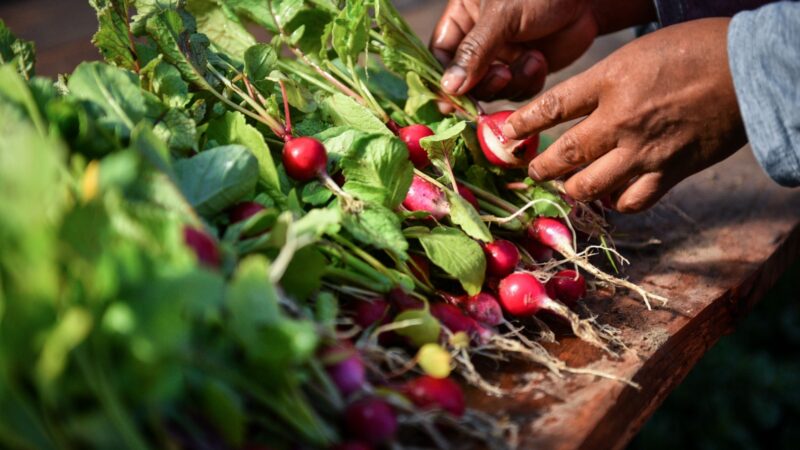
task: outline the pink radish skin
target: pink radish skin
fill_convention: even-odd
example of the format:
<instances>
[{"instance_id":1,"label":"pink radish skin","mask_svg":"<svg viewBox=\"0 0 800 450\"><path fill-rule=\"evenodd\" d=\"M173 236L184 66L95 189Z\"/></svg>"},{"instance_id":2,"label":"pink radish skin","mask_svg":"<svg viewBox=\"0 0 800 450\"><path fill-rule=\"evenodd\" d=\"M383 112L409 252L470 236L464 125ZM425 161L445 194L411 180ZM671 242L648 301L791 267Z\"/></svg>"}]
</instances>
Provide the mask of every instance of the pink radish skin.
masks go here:
<instances>
[{"instance_id":1,"label":"pink radish skin","mask_svg":"<svg viewBox=\"0 0 800 450\"><path fill-rule=\"evenodd\" d=\"M449 378L436 378L426 375L408 381L403 387L402 392L414 405L423 410L432 409L440 409L448 412L456 417L462 417L466 409L466 405L463 392L460 386L456 382Z\"/></svg>"},{"instance_id":2,"label":"pink radish skin","mask_svg":"<svg viewBox=\"0 0 800 450\"><path fill-rule=\"evenodd\" d=\"M417 309L422 309L425 305L423 301L408 294L400 288L395 288L388 295L390 301L398 310L403 311Z\"/></svg>"},{"instance_id":3,"label":"pink radish skin","mask_svg":"<svg viewBox=\"0 0 800 450\"><path fill-rule=\"evenodd\" d=\"M377 323L381 323L387 319L390 305L387 301L381 298L378 298L371 301L359 301L355 309L354 322L359 326L363 328L367 328Z\"/></svg>"},{"instance_id":4,"label":"pink radish skin","mask_svg":"<svg viewBox=\"0 0 800 450\"><path fill-rule=\"evenodd\" d=\"M456 185L459 193L462 197L474 207L476 211L480 211L480 206L478 201L476 197L472 191L464 185L457 183Z\"/></svg>"},{"instance_id":5,"label":"pink radish skin","mask_svg":"<svg viewBox=\"0 0 800 450\"><path fill-rule=\"evenodd\" d=\"M334 384L343 396L347 397L361 389L365 383L366 379L366 372L365 367L357 351L349 345L342 344L337 346L327 349L322 353L321 358L325 365L325 369ZM330 364L325 362L330 360Z\"/></svg>"},{"instance_id":6,"label":"pink radish skin","mask_svg":"<svg viewBox=\"0 0 800 450\"><path fill-rule=\"evenodd\" d=\"M322 175L326 172L327 160L327 153L323 144L316 139L309 137L300 137L288 140L284 146L282 157L283 164L287 173L292 179L303 182L312 180Z\"/></svg>"},{"instance_id":7,"label":"pink radish skin","mask_svg":"<svg viewBox=\"0 0 800 450\"><path fill-rule=\"evenodd\" d=\"M572 307L581 299L586 295L586 286L584 277L573 270L561 270L552 277L546 284L546 290L549 296L559 300L568 306Z\"/></svg>"},{"instance_id":8,"label":"pink radish skin","mask_svg":"<svg viewBox=\"0 0 800 450\"><path fill-rule=\"evenodd\" d=\"M414 124L398 130L398 136L407 146L409 153L409 158L414 166L418 169L423 170L431 164L427 152L420 144L420 140L425 137L436 134L428 127L421 124Z\"/></svg>"},{"instance_id":9,"label":"pink radish skin","mask_svg":"<svg viewBox=\"0 0 800 450\"><path fill-rule=\"evenodd\" d=\"M196 228L185 226L183 229L183 236L185 244L193 250L198 260L201 264L211 268L219 268L221 264L221 257L215 240L202 230Z\"/></svg>"},{"instance_id":10,"label":"pink radish skin","mask_svg":"<svg viewBox=\"0 0 800 450\"><path fill-rule=\"evenodd\" d=\"M332 447L332 450L371 450L374 448L369 445L362 442L352 441L348 441Z\"/></svg>"},{"instance_id":11,"label":"pink radish skin","mask_svg":"<svg viewBox=\"0 0 800 450\"><path fill-rule=\"evenodd\" d=\"M512 242L505 240L499 239L484 246L484 252L486 256L487 268L487 274L497 277L503 277L513 272L519 262L520 256L517 248Z\"/></svg>"},{"instance_id":12,"label":"pink radish skin","mask_svg":"<svg viewBox=\"0 0 800 450\"><path fill-rule=\"evenodd\" d=\"M255 202L242 202L235 205L228 210L228 218L231 224L244 221L266 209L263 205Z\"/></svg>"},{"instance_id":13,"label":"pink radish skin","mask_svg":"<svg viewBox=\"0 0 800 450\"><path fill-rule=\"evenodd\" d=\"M538 134L523 140L511 140L505 137L500 130L507 119L514 111L507 110L480 116L478 120L477 133L479 142L484 155L490 163L502 168L514 168L526 166L537 154L539 142Z\"/></svg>"},{"instance_id":14,"label":"pink radish skin","mask_svg":"<svg viewBox=\"0 0 800 450\"><path fill-rule=\"evenodd\" d=\"M530 237L568 257L574 255L573 241L572 234L567 226L561 221L556 219L545 217L540 217L535 219L528 229L528 233Z\"/></svg>"},{"instance_id":15,"label":"pink radish skin","mask_svg":"<svg viewBox=\"0 0 800 450\"><path fill-rule=\"evenodd\" d=\"M394 436L398 427L396 413L388 402L378 397L366 397L348 405L345 411L345 422L347 429L352 436L371 445L379 445L391 440Z\"/></svg>"},{"instance_id":16,"label":"pink radish skin","mask_svg":"<svg viewBox=\"0 0 800 450\"><path fill-rule=\"evenodd\" d=\"M536 314L548 302L553 302L548 296L544 287L533 275L523 272L518 272L508 276L501 281L498 288L500 301L505 310L511 314L518 317L527 317Z\"/></svg>"},{"instance_id":17,"label":"pink radish skin","mask_svg":"<svg viewBox=\"0 0 800 450\"><path fill-rule=\"evenodd\" d=\"M409 211L421 211L428 212L435 220L440 220L449 214L449 206L444 192L435 185L420 177L415 175L403 204Z\"/></svg>"},{"instance_id":18,"label":"pink radish skin","mask_svg":"<svg viewBox=\"0 0 800 450\"><path fill-rule=\"evenodd\" d=\"M430 312L441 324L453 333L464 332L480 343L484 343L489 341L494 333L491 329L482 325L472 318L468 316L458 307L450 304L442 303L430 304Z\"/></svg>"},{"instance_id":19,"label":"pink radish skin","mask_svg":"<svg viewBox=\"0 0 800 450\"><path fill-rule=\"evenodd\" d=\"M498 326L504 322L502 309L497 299L490 293L483 292L468 298L465 302L463 306L468 315L479 322L492 326Z\"/></svg>"},{"instance_id":20,"label":"pink radish skin","mask_svg":"<svg viewBox=\"0 0 800 450\"><path fill-rule=\"evenodd\" d=\"M544 245L537 240L527 237L522 240L521 245L536 262L542 263L553 259L554 253L553 249Z\"/></svg>"},{"instance_id":21,"label":"pink radish skin","mask_svg":"<svg viewBox=\"0 0 800 450\"><path fill-rule=\"evenodd\" d=\"M409 262L409 267L412 275L421 281L426 282L430 280L430 265L428 259L424 256L419 254L410 254L410 257L413 263Z\"/></svg>"}]
</instances>

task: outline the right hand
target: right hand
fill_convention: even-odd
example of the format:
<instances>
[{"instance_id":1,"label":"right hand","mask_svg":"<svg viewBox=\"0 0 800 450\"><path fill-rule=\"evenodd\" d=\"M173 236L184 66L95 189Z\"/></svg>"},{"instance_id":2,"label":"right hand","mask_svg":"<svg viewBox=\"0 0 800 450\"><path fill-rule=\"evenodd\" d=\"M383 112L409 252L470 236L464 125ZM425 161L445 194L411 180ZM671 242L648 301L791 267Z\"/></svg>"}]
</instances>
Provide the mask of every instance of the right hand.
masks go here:
<instances>
[{"instance_id":1,"label":"right hand","mask_svg":"<svg viewBox=\"0 0 800 450\"><path fill-rule=\"evenodd\" d=\"M451 0L431 37L431 51L447 68L442 80L442 89L449 94L462 95L471 91L478 99L489 100L502 97L518 100L532 96L542 89L547 72L559 70L572 62L586 51L597 35L655 19L653 3L649 0Z\"/></svg>"}]
</instances>

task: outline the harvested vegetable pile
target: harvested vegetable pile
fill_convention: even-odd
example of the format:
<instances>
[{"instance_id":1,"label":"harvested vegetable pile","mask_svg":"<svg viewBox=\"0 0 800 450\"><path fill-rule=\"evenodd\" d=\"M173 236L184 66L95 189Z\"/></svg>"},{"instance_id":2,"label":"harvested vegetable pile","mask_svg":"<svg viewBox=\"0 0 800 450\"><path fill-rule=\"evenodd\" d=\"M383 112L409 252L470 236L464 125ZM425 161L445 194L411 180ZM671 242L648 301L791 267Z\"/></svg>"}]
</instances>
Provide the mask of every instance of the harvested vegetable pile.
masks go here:
<instances>
[{"instance_id":1,"label":"harvested vegetable pile","mask_svg":"<svg viewBox=\"0 0 800 450\"><path fill-rule=\"evenodd\" d=\"M602 205L577 203L563 196L557 183L536 184L525 178L524 166L549 140L508 141L499 130L509 112L486 114L469 98L452 98L437 89L442 69L387 0L342 1L324 0L92 0L100 25L94 40L107 62L86 62L56 81L35 77L33 44L15 39L0 22L0 248L0 446L10 448L246 448L251 449L487 446L513 448L516 430L507 420L466 408L462 387L466 383L495 396L538 389L536 381L522 378L517 386L499 387L476 370L477 362L519 360L538 363L551 378L607 374L565 365L540 344L556 336L535 314L544 310L562 318L576 336L614 356L624 347L611 327L601 325L578 303L590 290L618 287L634 290L646 303L658 297L589 263L591 255L613 270L624 261L613 249ZM263 27L273 39L259 44L249 30ZM444 117L435 103L450 102L458 113Z\"/></svg>"}]
</instances>

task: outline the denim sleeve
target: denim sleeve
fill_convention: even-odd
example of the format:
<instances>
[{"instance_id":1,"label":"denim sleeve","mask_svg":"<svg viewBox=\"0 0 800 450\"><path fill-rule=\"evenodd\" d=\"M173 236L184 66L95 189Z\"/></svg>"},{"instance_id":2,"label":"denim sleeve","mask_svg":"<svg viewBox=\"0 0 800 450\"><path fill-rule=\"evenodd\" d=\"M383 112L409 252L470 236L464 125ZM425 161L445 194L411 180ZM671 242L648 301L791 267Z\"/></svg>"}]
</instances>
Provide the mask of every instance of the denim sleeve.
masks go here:
<instances>
[{"instance_id":1,"label":"denim sleeve","mask_svg":"<svg viewBox=\"0 0 800 450\"><path fill-rule=\"evenodd\" d=\"M770 177L780 184L786 186L800 186L800 2L781 2L765 6L757 10L736 14L730 23L728 33L728 55L736 93L748 137L757 159Z\"/></svg>"},{"instance_id":2,"label":"denim sleeve","mask_svg":"<svg viewBox=\"0 0 800 450\"><path fill-rule=\"evenodd\" d=\"M654 0L660 25L665 26L696 19L710 17L728 17L732 16L738 12L757 8L771 2L767 0Z\"/></svg>"}]
</instances>

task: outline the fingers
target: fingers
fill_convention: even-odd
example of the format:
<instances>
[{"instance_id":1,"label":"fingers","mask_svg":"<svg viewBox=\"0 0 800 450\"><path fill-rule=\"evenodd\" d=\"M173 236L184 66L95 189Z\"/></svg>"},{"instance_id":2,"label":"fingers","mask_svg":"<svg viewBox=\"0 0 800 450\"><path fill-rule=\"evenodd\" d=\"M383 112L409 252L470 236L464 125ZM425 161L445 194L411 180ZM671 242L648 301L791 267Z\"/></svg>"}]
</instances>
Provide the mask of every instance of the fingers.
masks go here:
<instances>
[{"instance_id":1,"label":"fingers","mask_svg":"<svg viewBox=\"0 0 800 450\"><path fill-rule=\"evenodd\" d=\"M476 86L473 90L474 96L481 100L492 100L498 92L505 88L512 81L512 72L506 65L500 64L492 64L484 77Z\"/></svg>"},{"instance_id":2,"label":"fingers","mask_svg":"<svg viewBox=\"0 0 800 450\"><path fill-rule=\"evenodd\" d=\"M612 205L618 212L629 213L639 212L648 208L654 204L662 197L676 184L678 180L668 176L661 172L646 173L640 177L629 186L620 194L612 200Z\"/></svg>"},{"instance_id":3,"label":"fingers","mask_svg":"<svg viewBox=\"0 0 800 450\"><path fill-rule=\"evenodd\" d=\"M614 192L623 187L641 172L641 165L636 157L635 151L623 148L617 148L601 156L587 167L571 177L565 183L565 190L570 197L583 202L592 201Z\"/></svg>"},{"instance_id":4,"label":"fingers","mask_svg":"<svg viewBox=\"0 0 800 450\"><path fill-rule=\"evenodd\" d=\"M587 14L582 16L570 25L542 39L536 40L533 45L544 54L548 63L550 72L557 71L567 66L579 58L591 45L598 33L598 28L592 16Z\"/></svg>"},{"instance_id":5,"label":"fingers","mask_svg":"<svg viewBox=\"0 0 800 450\"><path fill-rule=\"evenodd\" d=\"M473 16L462 1L458 0L451 0L441 17L431 37L430 48L435 57L445 66L449 65L459 45L466 35L474 26Z\"/></svg>"},{"instance_id":6,"label":"fingers","mask_svg":"<svg viewBox=\"0 0 800 450\"><path fill-rule=\"evenodd\" d=\"M548 64L542 53L534 50L523 53L510 67L511 73L511 80L503 89L493 94L496 97L508 98L514 100L520 100L531 97L539 92L543 88L548 70Z\"/></svg>"},{"instance_id":7,"label":"fingers","mask_svg":"<svg viewBox=\"0 0 800 450\"><path fill-rule=\"evenodd\" d=\"M528 172L530 177L536 181L542 181L549 180L568 173L583 165L588 164L616 147L616 140L613 135L604 130L601 121L593 117L589 117L566 132L541 154L535 157L529 165Z\"/></svg>"},{"instance_id":8,"label":"fingers","mask_svg":"<svg viewBox=\"0 0 800 450\"><path fill-rule=\"evenodd\" d=\"M450 67L446 71L442 79L442 87L445 92L454 95L463 95L478 84L487 72L491 64L496 58L504 38L504 30L501 23L497 23L497 17L490 15L482 17L464 37L458 46Z\"/></svg>"},{"instance_id":9,"label":"fingers","mask_svg":"<svg viewBox=\"0 0 800 450\"><path fill-rule=\"evenodd\" d=\"M509 117L503 127L502 131L508 138L519 139L544 130L560 123L587 115L597 107L599 84L599 78L592 69L591 69L557 85L546 91Z\"/></svg>"}]
</instances>

